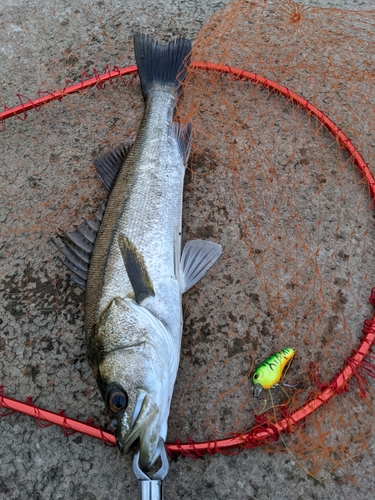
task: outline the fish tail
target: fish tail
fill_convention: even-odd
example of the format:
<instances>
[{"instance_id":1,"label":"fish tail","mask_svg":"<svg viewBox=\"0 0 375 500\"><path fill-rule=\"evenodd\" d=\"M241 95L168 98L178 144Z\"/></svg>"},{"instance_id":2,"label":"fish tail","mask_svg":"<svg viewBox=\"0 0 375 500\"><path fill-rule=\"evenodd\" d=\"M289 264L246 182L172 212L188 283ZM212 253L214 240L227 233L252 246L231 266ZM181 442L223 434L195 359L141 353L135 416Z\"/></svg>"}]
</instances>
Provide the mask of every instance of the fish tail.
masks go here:
<instances>
[{"instance_id":1,"label":"fish tail","mask_svg":"<svg viewBox=\"0 0 375 500\"><path fill-rule=\"evenodd\" d=\"M151 89L157 87L167 92L179 94L181 88L181 84L186 76L187 68L190 62L191 54L191 41L184 38L177 38L165 45L156 42L151 36L136 31L134 35L134 51L144 99L146 99Z\"/></svg>"}]
</instances>

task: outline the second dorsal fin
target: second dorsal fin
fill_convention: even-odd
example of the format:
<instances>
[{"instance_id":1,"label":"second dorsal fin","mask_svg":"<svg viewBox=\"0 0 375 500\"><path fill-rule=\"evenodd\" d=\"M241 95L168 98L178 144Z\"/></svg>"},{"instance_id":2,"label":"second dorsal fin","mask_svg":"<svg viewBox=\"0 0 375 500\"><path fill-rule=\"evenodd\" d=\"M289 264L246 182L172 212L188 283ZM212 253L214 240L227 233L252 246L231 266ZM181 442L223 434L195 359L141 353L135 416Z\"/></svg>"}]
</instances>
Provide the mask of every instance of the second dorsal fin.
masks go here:
<instances>
[{"instance_id":1,"label":"second dorsal fin","mask_svg":"<svg viewBox=\"0 0 375 500\"><path fill-rule=\"evenodd\" d=\"M191 144L191 129L192 131L191 123L188 122L182 125L177 122L172 122L172 130L175 137L181 154L185 165L186 166L190 154Z\"/></svg>"},{"instance_id":2,"label":"second dorsal fin","mask_svg":"<svg viewBox=\"0 0 375 500\"><path fill-rule=\"evenodd\" d=\"M127 141L106 152L95 157L93 163L102 182L108 194L110 192L132 146L134 142L134 139L128 139Z\"/></svg>"}]
</instances>

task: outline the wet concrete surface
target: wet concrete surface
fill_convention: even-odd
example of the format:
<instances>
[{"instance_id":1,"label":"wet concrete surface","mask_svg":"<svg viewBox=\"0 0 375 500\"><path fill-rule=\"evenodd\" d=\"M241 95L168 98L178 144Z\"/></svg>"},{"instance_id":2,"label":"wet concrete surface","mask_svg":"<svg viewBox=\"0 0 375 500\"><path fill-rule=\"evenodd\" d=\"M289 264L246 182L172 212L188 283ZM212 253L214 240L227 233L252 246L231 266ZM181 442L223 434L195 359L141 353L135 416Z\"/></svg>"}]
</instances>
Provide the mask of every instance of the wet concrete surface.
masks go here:
<instances>
[{"instance_id":1,"label":"wet concrete surface","mask_svg":"<svg viewBox=\"0 0 375 500\"><path fill-rule=\"evenodd\" d=\"M121 138L113 103L117 99L120 118L126 123L127 131L134 132L142 112L142 102L138 88L130 93L127 104L121 105L121 88L117 85L112 96L110 87L102 91L112 106L109 116L96 116L96 93L87 94L86 104L88 115L80 121L83 97L73 98L67 106L51 105L47 114L30 112L26 121L8 121L5 132L0 136L1 152L0 180L6 178L1 193L0 221L3 225L0 246L1 278L0 363L0 380L8 396L22 400L31 395L36 405L56 411L63 408L68 415L81 420L91 418L108 429L108 420L85 354L83 327L83 293L65 278L66 272L55 258L56 252L49 240L59 227L69 230L69 224L93 213L104 192L91 164L92 153L109 146ZM209 16L223 6L224 2L199 0L152 2L138 1L52 1L44 2L3 0L0 9L0 88L1 102L9 107L17 104L16 92L33 98L40 88L62 88L69 80L78 82L83 71L92 74L94 67L101 71L107 65L124 66L132 62L131 33L139 29L158 36L161 41L179 34L194 39ZM121 457L119 451L87 436L76 434L66 438L59 427L40 428L27 416L14 414L0 420L0 499L59 500L115 500L137 498L137 482L133 474L130 456ZM361 477L358 482L347 482L338 469L321 484L305 473L288 453L268 453L261 449L245 450L237 456L217 455L194 459L181 457L171 461L169 474L165 482L165 499L248 499L369 499L373 493L373 462L366 454L351 465L350 477ZM214 220L211 225L189 223L199 237L210 237L219 231ZM202 317L200 328L206 338L211 338L211 320ZM345 2L349 7L364 8L372 4L364 2ZM206 359L203 351L195 363L201 371ZM322 2L316 5L345 6L343 1ZM113 123L117 129L104 137L100 135L104 128L110 131ZM194 338L194 324L187 323L188 333ZM170 431L178 437L177 424L173 423ZM189 355L189 340L185 341L183 352ZM238 375L246 371L246 366L238 365ZM241 348L231 344L233 356ZM207 293L213 293L213 285L208 282ZM263 328L267 328L267 318L263 317Z\"/></svg>"}]
</instances>

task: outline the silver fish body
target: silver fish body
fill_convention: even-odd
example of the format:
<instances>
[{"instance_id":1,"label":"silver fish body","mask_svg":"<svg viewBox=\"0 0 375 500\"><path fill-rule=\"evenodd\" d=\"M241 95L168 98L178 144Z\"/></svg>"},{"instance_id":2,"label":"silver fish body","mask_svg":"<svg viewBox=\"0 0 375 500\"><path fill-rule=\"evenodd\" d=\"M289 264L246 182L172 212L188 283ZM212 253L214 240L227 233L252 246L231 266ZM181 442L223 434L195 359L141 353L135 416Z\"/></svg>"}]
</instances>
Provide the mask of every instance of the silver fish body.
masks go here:
<instances>
[{"instance_id":1,"label":"silver fish body","mask_svg":"<svg viewBox=\"0 0 375 500\"><path fill-rule=\"evenodd\" d=\"M172 117L174 106L174 95L157 90L150 95L138 136L111 193L91 259L86 289L85 320L86 341L90 348L90 357L93 363L98 349L106 354L102 362L92 366L101 385L107 385L109 380L120 382L128 396L128 408L121 423L121 433L118 438L126 450L138 436L131 434L129 439L122 440L122 436L128 435L132 426L132 416L143 408L145 394L150 395L153 405L143 409L152 415L139 415L144 419L153 419L153 412L159 412L158 418L148 423L148 434L155 433L155 450L160 435L165 440L168 412L179 361L182 329L181 291L175 267L175 252L180 246L183 183L185 164L172 129ZM120 235L126 235L142 256L153 286L154 294L138 304L134 300L134 292L125 267L119 244ZM141 461L150 463L154 457L143 453L141 440ZM100 348L98 342L96 336L100 336ZM130 375L128 381L126 375L129 371Z\"/></svg>"},{"instance_id":2,"label":"silver fish body","mask_svg":"<svg viewBox=\"0 0 375 500\"><path fill-rule=\"evenodd\" d=\"M137 137L131 149L121 148L101 159L96 166L105 186L110 193L104 215L102 207L91 221L78 227L76 233L63 233L65 264L78 275L74 279L85 291L85 333L89 359L99 388L115 427L118 444L122 452L126 452L138 440L140 466L147 467L154 463L160 453L159 439L166 439L169 410L179 362L182 331L182 294L197 282L221 254L221 246L213 242L194 240L187 243L181 257L182 196L185 166L190 147L190 125L182 127L172 121L176 94L180 85L178 76L183 79L192 44L187 40L180 38L164 46L157 43L150 37L138 33L134 35L135 54L146 104L144 114ZM113 185L113 171L120 167L119 173ZM94 243L93 251L87 267L87 262ZM126 160L121 164L126 152Z\"/></svg>"},{"instance_id":3,"label":"silver fish body","mask_svg":"<svg viewBox=\"0 0 375 500\"><path fill-rule=\"evenodd\" d=\"M154 288L155 296L146 300L142 305L150 310L172 330L176 328L176 319L180 317L180 307L171 307L180 297L179 285L175 275L174 255L176 234L181 235L183 181L185 168L183 157L179 150L176 138L172 130L172 117L174 106L174 96L165 92L156 90L149 98L137 138L120 173L109 199L91 258L86 290L85 317L86 336L89 338L93 326L99 319L103 311L114 297L131 297L133 289L125 267L119 244L119 237L126 234L143 257Z\"/></svg>"}]
</instances>

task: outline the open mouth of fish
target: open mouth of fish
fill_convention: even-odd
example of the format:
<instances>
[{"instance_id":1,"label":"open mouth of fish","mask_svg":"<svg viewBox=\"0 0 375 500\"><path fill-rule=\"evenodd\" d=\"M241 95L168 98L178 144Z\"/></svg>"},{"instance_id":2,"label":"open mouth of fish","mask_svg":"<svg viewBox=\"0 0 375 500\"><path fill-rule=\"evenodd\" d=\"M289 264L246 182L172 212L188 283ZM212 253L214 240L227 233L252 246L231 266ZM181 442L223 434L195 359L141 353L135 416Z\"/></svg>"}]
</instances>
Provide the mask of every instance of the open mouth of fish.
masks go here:
<instances>
[{"instance_id":1,"label":"open mouth of fish","mask_svg":"<svg viewBox=\"0 0 375 500\"><path fill-rule=\"evenodd\" d=\"M152 401L144 391L139 391L133 415L129 433L123 442L118 439L118 444L122 454L128 453L134 443L138 440L138 447L140 451L140 461L143 463L151 464L155 455L159 440L159 429L154 423L159 413L159 408L157 404Z\"/></svg>"}]
</instances>

